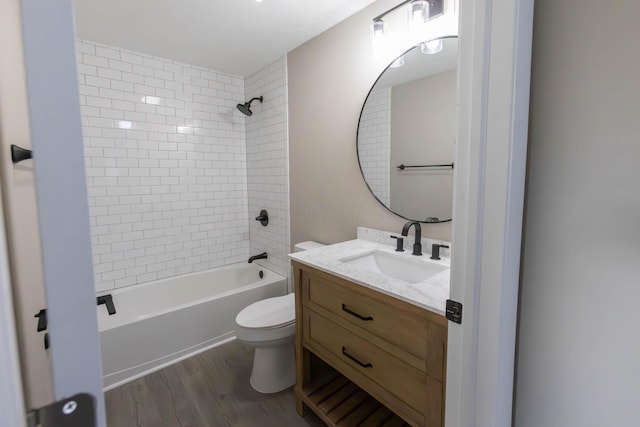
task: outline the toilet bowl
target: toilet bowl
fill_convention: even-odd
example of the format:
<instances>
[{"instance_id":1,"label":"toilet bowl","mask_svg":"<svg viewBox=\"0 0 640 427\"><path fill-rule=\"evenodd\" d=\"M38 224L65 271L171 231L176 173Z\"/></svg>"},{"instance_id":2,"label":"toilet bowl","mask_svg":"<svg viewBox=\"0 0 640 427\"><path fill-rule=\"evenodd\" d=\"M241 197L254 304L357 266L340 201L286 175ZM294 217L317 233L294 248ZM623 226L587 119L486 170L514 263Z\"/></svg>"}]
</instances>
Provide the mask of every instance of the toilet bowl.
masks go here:
<instances>
[{"instance_id":1,"label":"toilet bowl","mask_svg":"<svg viewBox=\"0 0 640 427\"><path fill-rule=\"evenodd\" d=\"M241 310L236 317L236 338L247 345L255 348L250 384L257 391L263 393L275 393L290 387L295 384L295 349L294 345L295 329L295 295L292 293L287 295L265 299L254 303ZM304 242L294 246L296 251L305 250L325 245L314 242Z\"/></svg>"},{"instance_id":2,"label":"toilet bowl","mask_svg":"<svg viewBox=\"0 0 640 427\"><path fill-rule=\"evenodd\" d=\"M295 351L294 346L295 324L295 297L293 293L284 296L265 299L252 304L240 311L236 318L236 335L239 340L250 346L255 348L253 367L250 379L251 386L256 390L262 393L274 393L285 389L295 384Z\"/></svg>"}]
</instances>

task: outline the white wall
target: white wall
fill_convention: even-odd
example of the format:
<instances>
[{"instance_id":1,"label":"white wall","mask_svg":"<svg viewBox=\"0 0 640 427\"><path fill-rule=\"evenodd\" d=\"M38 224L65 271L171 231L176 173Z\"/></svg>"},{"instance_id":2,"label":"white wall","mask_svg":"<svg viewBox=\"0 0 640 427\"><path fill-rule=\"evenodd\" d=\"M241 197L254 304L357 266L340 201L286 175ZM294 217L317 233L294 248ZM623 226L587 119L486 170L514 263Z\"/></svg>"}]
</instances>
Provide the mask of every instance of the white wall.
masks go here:
<instances>
[{"instance_id":1,"label":"white wall","mask_svg":"<svg viewBox=\"0 0 640 427\"><path fill-rule=\"evenodd\" d=\"M245 118L234 106L245 99L243 78L151 56L80 40L77 50L93 247L96 290L100 291L182 274L246 260L249 255L249 240L245 130Z\"/></svg>"},{"instance_id":2,"label":"white wall","mask_svg":"<svg viewBox=\"0 0 640 427\"><path fill-rule=\"evenodd\" d=\"M594 426L637 426L640 422L640 328L640 262L640 167L640 57L638 53L640 2L626 0L605 4L592 0L564 0L535 2L534 39L527 203L522 272L515 419L516 427Z\"/></svg>"},{"instance_id":3,"label":"white wall","mask_svg":"<svg viewBox=\"0 0 640 427\"><path fill-rule=\"evenodd\" d=\"M251 108L254 114L246 118L247 168L250 241L250 255L255 255L266 251L269 259L255 261L281 275L288 276L290 268L287 256L289 245L288 151L287 124L287 91L286 56L245 79L246 100L256 97L264 96L263 104L255 100ZM261 209L267 209L269 216L269 225L265 227L255 220Z\"/></svg>"},{"instance_id":4,"label":"white wall","mask_svg":"<svg viewBox=\"0 0 640 427\"><path fill-rule=\"evenodd\" d=\"M386 206L390 206L390 151L391 129L391 88L387 87L370 93L363 108L358 125L358 159L367 184L375 196Z\"/></svg>"},{"instance_id":5,"label":"white wall","mask_svg":"<svg viewBox=\"0 0 640 427\"><path fill-rule=\"evenodd\" d=\"M270 258L258 262L281 275L288 275L287 257L289 236L286 57L244 78L83 40L77 43L78 62L92 231L96 290L101 291L244 261L250 256L266 251ZM262 94L265 103L252 103L253 116L245 117L235 108L236 104ZM269 227L263 227L254 219L262 208L270 213Z\"/></svg>"}]
</instances>

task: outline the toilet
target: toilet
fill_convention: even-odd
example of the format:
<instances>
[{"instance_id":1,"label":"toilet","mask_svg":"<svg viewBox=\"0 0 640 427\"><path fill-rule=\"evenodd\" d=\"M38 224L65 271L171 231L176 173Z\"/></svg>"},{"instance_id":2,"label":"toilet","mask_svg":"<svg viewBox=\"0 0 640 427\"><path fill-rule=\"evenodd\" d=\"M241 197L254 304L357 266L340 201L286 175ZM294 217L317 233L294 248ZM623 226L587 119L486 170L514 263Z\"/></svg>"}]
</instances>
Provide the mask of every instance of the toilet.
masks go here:
<instances>
[{"instance_id":1,"label":"toilet","mask_svg":"<svg viewBox=\"0 0 640 427\"><path fill-rule=\"evenodd\" d=\"M269 298L253 303L240 311L236 317L236 338L247 345L255 348L253 366L250 381L251 386L257 391L263 393L276 393L292 386L295 382L295 349L294 345L295 331L295 294L291 293L284 296ZM325 246L316 242L308 241L294 245L294 252Z\"/></svg>"}]
</instances>

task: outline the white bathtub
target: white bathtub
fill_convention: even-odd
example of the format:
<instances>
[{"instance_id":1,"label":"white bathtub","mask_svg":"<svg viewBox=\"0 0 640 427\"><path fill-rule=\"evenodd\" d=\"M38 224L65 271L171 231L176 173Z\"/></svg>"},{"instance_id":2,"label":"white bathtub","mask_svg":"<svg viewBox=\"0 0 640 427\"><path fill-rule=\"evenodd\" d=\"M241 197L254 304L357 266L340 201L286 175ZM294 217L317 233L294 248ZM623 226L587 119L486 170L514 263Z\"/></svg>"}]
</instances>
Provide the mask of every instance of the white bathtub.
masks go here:
<instances>
[{"instance_id":1,"label":"white bathtub","mask_svg":"<svg viewBox=\"0 0 640 427\"><path fill-rule=\"evenodd\" d=\"M105 391L235 338L235 316L241 309L252 303L265 298L287 294L287 287L285 278L255 264L242 263L212 270L185 275L128 287L110 292L102 292L97 295L112 294L116 314L109 316L105 305L98 305L98 321L102 351L103 376ZM258 277L261 270L264 278Z\"/></svg>"}]
</instances>

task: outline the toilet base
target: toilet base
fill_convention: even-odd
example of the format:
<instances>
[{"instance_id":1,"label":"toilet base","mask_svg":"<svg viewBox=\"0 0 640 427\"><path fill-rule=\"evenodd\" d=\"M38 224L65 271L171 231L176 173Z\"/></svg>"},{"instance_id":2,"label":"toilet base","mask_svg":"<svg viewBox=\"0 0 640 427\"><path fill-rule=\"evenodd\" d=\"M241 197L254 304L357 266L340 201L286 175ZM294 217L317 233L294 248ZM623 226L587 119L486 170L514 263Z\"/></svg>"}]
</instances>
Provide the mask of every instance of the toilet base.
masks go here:
<instances>
[{"instance_id":1,"label":"toilet base","mask_svg":"<svg viewBox=\"0 0 640 427\"><path fill-rule=\"evenodd\" d=\"M280 345L263 347L256 347L254 356L253 367L250 379L251 386L257 391L261 393L275 393L287 389L295 384L295 348L292 342L284 345Z\"/></svg>"}]
</instances>

